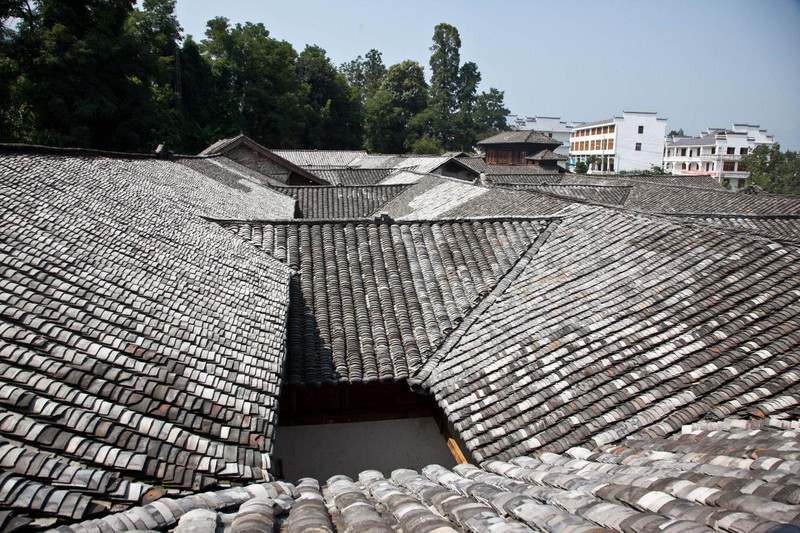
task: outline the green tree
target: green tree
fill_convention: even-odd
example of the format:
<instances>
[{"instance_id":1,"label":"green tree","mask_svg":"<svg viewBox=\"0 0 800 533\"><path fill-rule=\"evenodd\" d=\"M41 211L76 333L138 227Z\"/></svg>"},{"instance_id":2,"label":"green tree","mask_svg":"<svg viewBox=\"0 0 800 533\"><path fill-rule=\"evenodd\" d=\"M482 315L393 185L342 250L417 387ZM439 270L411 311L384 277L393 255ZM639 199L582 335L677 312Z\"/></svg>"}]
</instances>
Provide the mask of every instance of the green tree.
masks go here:
<instances>
[{"instance_id":1,"label":"green tree","mask_svg":"<svg viewBox=\"0 0 800 533\"><path fill-rule=\"evenodd\" d=\"M461 40L457 29L453 26L442 22L434 28L433 44L430 48L432 53L430 58L431 76L431 101L436 105L437 115L434 125L436 135L444 147L450 148L453 142L456 126L453 118L458 109L460 62L460 54Z\"/></svg>"},{"instance_id":2,"label":"green tree","mask_svg":"<svg viewBox=\"0 0 800 533\"><path fill-rule=\"evenodd\" d=\"M444 151L441 144L438 139L429 135L425 135L413 141L410 146L410 153L415 154L424 154L441 155Z\"/></svg>"},{"instance_id":3,"label":"green tree","mask_svg":"<svg viewBox=\"0 0 800 533\"><path fill-rule=\"evenodd\" d=\"M360 147L362 134L362 103L356 90L350 86L344 76L336 70L321 47L308 45L299 56L297 66L298 74L302 82L307 85L309 97L310 115L303 133L302 147L318 149L352 149Z\"/></svg>"},{"instance_id":4,"label":"green tree","mask_svg":"<svg viewBox=\"0 0 800 533\"><path fill-rule=\"evenodd\" d=\"M423 67L416 62L408 60L389 68L380 88L365 104L365 115L364 132L365 146L369 151L387 153L399 153L411 145L421 134L411 129L409 125L413 118L426 109L428 88L425 81Z\"/></svg>"},{"instance_id":5,"label":"green tree","mask_svg":"<svg viewBox=\"0 0 800 533\"><path fill-rule=\"evenodd\" d=\"M476 140L480 140L486 138L502 131L508 130L508 126L506 118L510 111L504 106L504 92L494 88L490 88L489 92L483 92L476 99L474 115L474 128L477 133Z\"/></svg>"},{"instance_id":6,"label":"green tree","mask_svg":"<svg viewBox=\"0 0 800 533\"><path fill-rule=\"evenodd\" d=\"M363 101L365 101L373 96L378 89L387 71L382 59L382 54L378 50L372 49L366 53L364 59L359 55L355 60L345 63L340 66L340 71L345 77L350 85L356 89Z\"/></svg>"},{"instance_id":7,"label":"green tree","mask_svg":"<svg viewBox=\"0 0 800 533\"><path fill-rule=\"evenodd\" d=\"M23 22L9 47L14 55L12 74L14 79L4 83L13 97L11 104L12 110L3 115L15 124L12 128L15 139L31 142L121 150L151 150L156 116L152 91L152 73L145 59L145 50L126 24L133 11L133 0L88 0L67 2L55 0L40 0L34 8L25 9Z\"/></svg>"},{"instance_id":8,"label":"green tree","mask_svg":"<svg viewBox=\"0 0 800 533\"><path fill-rule=\"evenodd\" d=\"M580 161L576 163L575 168L575 173L582 174L586 174L588 171L588 167L586 163L582 161Z\"/></svg>"},{"instance_id":9,"label":"green tree","mask_svg":"<svg viewBox=\"0 0 800 533\"><path fill-rule=\"evenodd\" d=\"M666 135L669 136L685 136L685 134L682 128L678 130L672 130Z\"/></svg>"},{"instance_id":10,"label":"green tree","mask_svg":"<svg viewBox=\"0 0 800 533\"><path fill-rule=\"evenodd\" d=\"M759 145L750 153L742 157L739 168L743 167L750 172L751 181L760 186L767 192L782 194L800 194L800 157L797 151L791 151L781 152L780 145L776 143L771 145Z\"/></svg>"}]
</instances>

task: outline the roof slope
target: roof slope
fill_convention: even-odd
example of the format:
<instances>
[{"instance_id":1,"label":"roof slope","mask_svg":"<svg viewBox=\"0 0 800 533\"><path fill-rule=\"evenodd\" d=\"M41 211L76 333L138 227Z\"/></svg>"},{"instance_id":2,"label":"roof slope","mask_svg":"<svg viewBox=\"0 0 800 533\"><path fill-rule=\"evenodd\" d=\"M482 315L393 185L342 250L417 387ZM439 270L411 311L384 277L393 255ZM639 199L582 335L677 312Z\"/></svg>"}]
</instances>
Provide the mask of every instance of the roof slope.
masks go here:
<instances>
[{"instance_id":1,"label":"roof slope","mask_svg":"<svg viewBox=\"0 0 800 533\"><path fill-rule=\"evenodd\" d=\"M659 436L672 433L688 422L751 412L761 415L796 409L800 395L800 251L771 242L584 206L579 213L565 218L511 286L464 333L450 351L433 356L414 381L424 380L476 459L507 458L537 450L563 451L574 445L598 446L618 441L628 435Z\"/></svg>"},{"instance_id":2,"label":"roof slope","mask_svg":"<svg viewBox=\"0 0 800 533\"><path fill-rule=\"evenodd\" d=\"M572 203L535 192L505 190L474 185L460 180L431 175L422 177L415 183L384 205L380 210L387 213L394 218L410 220L418 219L486 217L497 216L541 216L555 214Z\"/></svg>"},{"instance_id":3,"label":"roof slope","mask_svg":"<svg viewBox=\"0 0 800 533\"><path fill-rule=\"evenodd\" d=\"M572 174L568 173L562 175L565 183L596 184L614 185L627 184L631 185L639 183L657 185L668 185L710 189L720 192L730 192L717 181L713 176L703 175L663 175L641 174Z\"/></svg>"},{"instance_id":4,"label":"roof slope","mask_svg":"<svg viewBox=\"0 0 800 533\"><path fill-rule=\"evenodd\" d=\"M293 173L313 183L329 184L301 166L296 164L273 151L266 148L244 134L233 137L219 140L200 152L199 156L221 155L235 158L240 148L245 148L251 154L254 152L258 154L258 158L262 158L268 160L274 165L281 169L281 174L287 178L289 173ZM280 181L284 181L281 175L276 174L271 177ZM252 156L247 155L247 159L250 160Z\"/></svg>"},{"instance_id":5,"label":"roof slope","mask_svg":"<svg viewBox=\"0 0 800 533\"><path fill-rule=\"evenodd\" d=\"M503 184L502 187L505 188L539 191L581 201L585 201L604 204L605 205L624 205L627 198L633 186L625 185L614 186L604 185L550 184L550 183L531 184L525 183Z\"/></svg>"},{"instance_id":6,"label":"roof slope","mask_svg":"<svg viewBox=\"0 0 800 533\"><path fill-rule=\"evenodd\" d=\"M285 149L271 149L272 152L297 165L306 168L346 167L349 163L358 157L367 155L367 152L363 150L307 150Z\"/></svg>"},{"instance_id":7,"label":"roof slope","mask_svg":"<svg viewBox=\"0 0 800 533\"><path fill-rule=\"evenodd\" d=\"M321 178L324 179L333 185L351 186L360 185L374 185L379 183L393 172L393 169L372 169L350 168L328 168L324 169L315 169L314 173Z\"/></svg>"},{"instance_id":8,"label":"roof slope","mask_svg":"<svg viewBox=\"0 0 800 533\"><path fill-rule=\"evenodd\" d=\"M212 180L177 163L155 160L7 152L0 155L0 460L1 505L6 510L76 520L104 511L108 504L126 506L143 501L150 484L197 490L219 482L264 480L269 463L286 332L289 269L200 216L212 213L246 217L264 212L262 191L254 188L247 194Z\"/></svg>"},{"instance_id":9,"label":"roof slope","mask_svg":"<svg viewBox=\"0 0 800 533\"><path fill-rule=\"evenodd\" d=\"M563 454L552 453L484 463L481 467L463 463L451 470L434 464L418 471L400 469L392 472L364 471L355 479L337 475L322 483L308 477L294 484L274 483L233 489L154 504L60 530L64 532L119 531L129 523L139 528L162 528L201 533L215 533L218 523L255 524L270 532L273 526L289 533L316 531L424 532L491 531L515 532L550 531L591 533L664 531L668 532L739 531L795 531L800 524L800 512L796 473L800 436L797 425L771 419L762 423L745 425L735 421L687 426L683 435L667 439L627 440L621 445L606 445L594 451L576 447Z\"/></svg>"},{"instance_id":10,"label":"roof slope","mask_svg":"<svg viewBox=\"0 0 800 533\"><path fill-rule=\"evenodd\" d=\"M287 366L287 381L292 384L308 384L405 379L415 372L445 337L497 283L531 245L546 226L547 220L492 220L475 221L401 222L364 221L279 223L275 222L249 223L221 222L224 226L283 261L300 274L293 279L289 325L289 356Z\"/></svg>"},{"instance_id":11,"label":"roof slope","mask_svg":"<svg viewBox=\"0 0 800 533\"><path fill-rule=\"evenodd\" d=\"M297 186L276 188L277 191L297 199L297 218L326 219L360 218L367 217L380 208L388 201L402 192L409 185L372 185L365 186L330 187L324 186Z\"/></svg>"},{"instance_id":12,"label":"roof slope","mask_svg":"<svg viewBox=\"0 0 800 533\"><path fill-rule=\"evenodd\" d=\"M789 244L795 244L800 243L800 215L766 215L762 216L756 215L701 215L674 215L678 220L694 222L731 230L742 231L763 236Z\"/></svg>"},{"instance_id":13,"label":"roof slope","mask_svg":"<svg viewBox=\"0 0 800 533\"><path fill-rule=\"evenodd\" d=\"M535 161L566 161L570 159L567 156L553 152L553 150L545 149L540 151L533 155L527 157L524 159Z\"/></svg>"},{"instance_id":14,"label":"roof slope","mask_svg":"<svg viewBox=\"0 0 800 533\"><path fill-rule=\"evenodd\" d=\"M215 156L193 157L175 156L173 160L221 183L244 190L256 186L284 186L285 183L257 171L251 169L225 156Z\"/></svg>"},{"instance_id":15,"label":"roof slope","mask_svg":"<svg viewBox=\"0 0 800 533\"><path fill-rule=\"evenodd\" d=\"M478 142L478 146L497 144L508 144L527 143L542 144L556 147L563 143L537 131L531 130L511 130L502 132Z\"/></svg>"}]
</instances>

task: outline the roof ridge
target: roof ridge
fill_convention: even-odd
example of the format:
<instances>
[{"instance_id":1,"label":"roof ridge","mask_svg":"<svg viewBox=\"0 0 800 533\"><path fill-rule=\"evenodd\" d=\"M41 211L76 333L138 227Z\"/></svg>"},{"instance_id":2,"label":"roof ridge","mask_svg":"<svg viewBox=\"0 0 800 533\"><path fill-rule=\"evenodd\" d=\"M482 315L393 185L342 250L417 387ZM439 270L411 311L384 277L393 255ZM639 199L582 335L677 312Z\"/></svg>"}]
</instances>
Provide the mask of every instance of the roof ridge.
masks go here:
<instances>
[{"instance_id":1,"label":"roof ridge","mask_svg":"<svg viewBox=\"0 0 800 533\"><path fill-rule=\"evenodd\" d=\"M459 342L472 326L507 289L514 282L530 263L534 257L560 223L561 218L550 221L544 229L520 256L512 267L501 277L493 288L475 305L470 310L458 326L447 334L433 353L414 375L409 377L408 382L412 387L424 389L427 379L441 360L454 345Z\"/></svg>"},{"instance_id":2,"label":"roof ridge","mask_svg":"<svg viewBox=\"0 0 800 533\"><path fill-rule=\"evenodd\" d=\"M77 156L84 155L91 156L121 158L149 159L162 160L154 153L123 152L111 151L79 147L60 147L43 145L19 143L0 143L0 153L22 153L47 154Z\"/></svg>"},{"instance_id":3,"label":"roof ridge","mask_svg":"<svg viewBox=\"0 0 800 533\"><path fill-rule=\"evenodd\" d=\"M564 217L553 215L530 216L503 215L499 216L463 217L432 219L407 219L381 218L377 217L371 218L356 218L342 219L324 218L320 219L306 218L278 219L223 219L204 217L205 219L218 224L236 224L240 223L251 224L275 224L288 225L331 224L340 225L357 223L409 225L414 224L443 224L467 222L498 222L507 221L511 222L520 221L555 221L560 220Z\"/></svg>"}]
</instances>

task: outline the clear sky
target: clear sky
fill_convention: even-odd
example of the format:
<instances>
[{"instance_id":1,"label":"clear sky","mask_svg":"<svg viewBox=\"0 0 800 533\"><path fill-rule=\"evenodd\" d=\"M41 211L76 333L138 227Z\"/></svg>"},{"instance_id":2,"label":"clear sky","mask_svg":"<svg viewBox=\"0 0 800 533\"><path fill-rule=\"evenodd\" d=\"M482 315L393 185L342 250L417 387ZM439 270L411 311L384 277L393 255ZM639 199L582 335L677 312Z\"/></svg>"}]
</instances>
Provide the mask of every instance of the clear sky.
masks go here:
<instances>
[{"instance_id":1,"label":"clear sky","mask_svg":"<svg viewBox=\"0 0 800 533\"><path fill-rule=\"evenodd\" d=\"M800 0L650 1L472 1L404 0L341 1L177 0L177 15L186 33L202 40L206 21L220 15L234 22L263 22L274 38L289 41L299 52L307 43L322 46L337 66L373 48L380 50L387 66L411 58L427 68L433 26L444 21L458 28L462 40L461 59L476 62L483 77L481 91L493 86L505 91L506 104L512 114L558 116L565 120L595 121L628 111L656 111L668 120L667 129L681 129L694 136L707 127L730 127L732 122L757 123L774 135L784 149L800 150Z\"/></svg>"}]
</instances>

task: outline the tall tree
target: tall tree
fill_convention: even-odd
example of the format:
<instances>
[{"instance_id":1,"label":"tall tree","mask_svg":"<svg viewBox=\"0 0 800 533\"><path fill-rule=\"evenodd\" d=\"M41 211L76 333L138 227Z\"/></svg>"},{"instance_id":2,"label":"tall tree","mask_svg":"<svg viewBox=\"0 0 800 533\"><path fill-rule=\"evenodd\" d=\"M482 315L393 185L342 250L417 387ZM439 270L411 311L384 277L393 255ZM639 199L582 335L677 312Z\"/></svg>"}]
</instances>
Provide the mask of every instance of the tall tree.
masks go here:
<instances>
[{"instance_id":1,"label":"tall tree","mask_svg":"<svg viewBox=\"0 0 800 533\"><path fill-rule=\"evenodd\" d=\"M308 90L298 77L296 68L297 54L289 43L272 39L262 23L255 24L248 22L231 27L227 18L218 17L207 22L206 39L201 42L204 51L210 58L214 72L226 80L227 114L236 118L229 123L267 146L284 147L295 147L300 145L306 112Z\"/></svg>"},{"instance_id":2,"label":"tall tree","mask_svg":"<svg viewBox=\"0 0 800 533\"><path fill-rule=\"evenodd\" d=\"M387 153L400 153L413 139L409 124L414 117L426 109L428 97L428 87L425 80L423 67L416 62L408 60L389 68L380 88L365 104L365 146L369 151Z\"/></svg>"},{"instance_id":3,"label":"tall tree","mask_svg":"<svg viewBox=\"0 0 800 533\"><path fill-rule=\"evenodd\" d=\"M39 0L35 10L26 9L26 28L17 36L25 41L26 51L17 50L15 69L16 116L25 116L29 122L24 140L71 146L83 146L122 150L152 150L152 130L155 123L150 74L140 43L127 29L126 23L133 10L133 0L87 0L77 1Z\"/></svg>"},{"instance_id":4,"label":"tall tree","mask_svg":"<svg viewBox=\"0 0 800 533\"><path fill-rule=\"evenodd\" d=\"M476 98L474 118L475 131L477 131L476 140L481 140L502 131L508 130L508 126L506 118L509 112L504 103L504 92L492 87L488 92L483 92Z\"/></svg>"},{"instance_id":5,"label":"tall tree","mask_svg":"<svg viewBox=\"0 0 800 533\"><path fill-rule=\"evenodd\" d=\"M355 60L345 63L340 66L340 71L351 85L357 90L363 101L373 96L378 89L387 71L382 59L382 54L378 50L372 49L366 53L364 59L359 55Z\"/></svg>"},{"instance_id":6,"label":"tall tree","mask_svg":"<svg viewBox=\"0 0 800 533\"><path fill-rule=\"evenodd\" d=\"M776 143L771 145L759 145L750 153L741 158L740 166L750 172L752 182L762 187L768 192L780 194L800 194L800 155L795 151L781 152L780 145Z\"/></svg>"},{"instance_id":7,"label":"tall tree","mask_svg":"<svg viewBox=\"0 0 800 533\"><path fill-rule=\"evenodd\" d=\"M442 22L434 28L433 44L430 48L432 53L430 58L431 76L431 99L437 110L436 125L436 135L445 147L449 148L451 144L455 127L453 117L458 107L461 40L457 29L453 26Z\"/></svg>"},{"instance_id":8,"label":"tall tree","mask_svg":"<svg viewBox=\"0 0 800 533\"><path fill-rule=\"evenodd\" d=\"M321 47L308 45L299 57L297 67L299 77L308 87L310 114L303 135L302 146L306 148L329 149L354 149L360 147L362 132L362 103L356 90L349 85L343 75L336 70Z\"/></svg>"}]
</instances>

